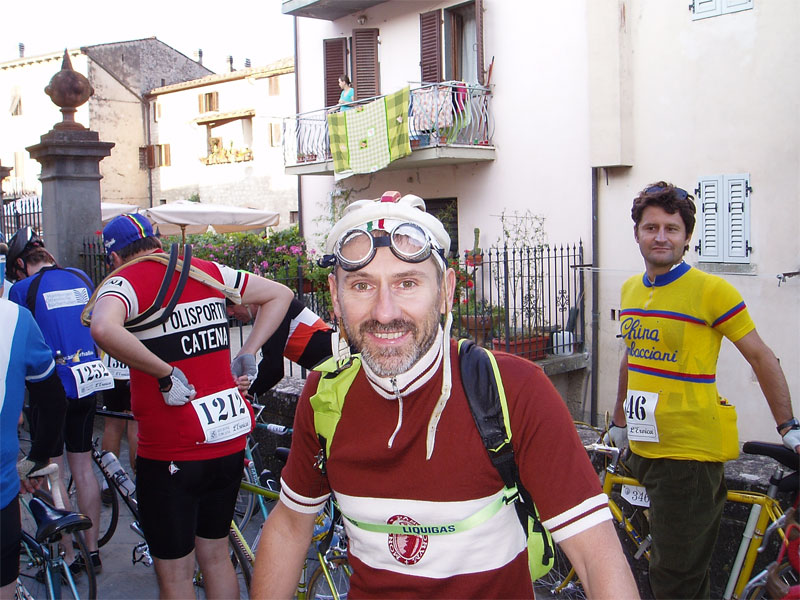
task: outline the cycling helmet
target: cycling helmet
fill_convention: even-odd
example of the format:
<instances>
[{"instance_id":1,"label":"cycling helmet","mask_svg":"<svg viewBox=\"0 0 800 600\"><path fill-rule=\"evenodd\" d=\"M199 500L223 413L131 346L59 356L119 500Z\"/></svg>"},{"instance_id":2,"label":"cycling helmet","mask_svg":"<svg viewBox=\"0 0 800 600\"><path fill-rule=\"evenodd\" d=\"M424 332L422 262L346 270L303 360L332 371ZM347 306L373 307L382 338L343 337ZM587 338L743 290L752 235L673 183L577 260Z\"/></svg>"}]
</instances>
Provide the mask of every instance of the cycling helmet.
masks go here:
<instances>
[{"instance_id":1,"label":"cycling helmet","mask_svg":"<svg viewBox=\"0 0 800 600\"><path fill-rule=\"evenodd\" d=\"M8 265L7 274L9 281L16 281L16 267L17 259L23 259L24 263L25 256L33 249L37 247L44 248L43 240L36 234L29 225L18 230L9 242L8 247L7 263Z\"/></svg>"}]
</instances>

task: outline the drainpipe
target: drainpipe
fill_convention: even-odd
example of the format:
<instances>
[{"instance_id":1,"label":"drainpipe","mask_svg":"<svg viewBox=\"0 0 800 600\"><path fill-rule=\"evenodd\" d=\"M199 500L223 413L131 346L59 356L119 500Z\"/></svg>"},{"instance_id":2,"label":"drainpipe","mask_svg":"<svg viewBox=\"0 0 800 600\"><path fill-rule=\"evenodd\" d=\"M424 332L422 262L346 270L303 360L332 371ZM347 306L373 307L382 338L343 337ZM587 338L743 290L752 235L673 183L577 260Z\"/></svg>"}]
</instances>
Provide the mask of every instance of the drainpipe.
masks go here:
<instances>
[{"instance_id":1,"label":"drainpipe","mask_svg":"<svg viewBox=\"0 0 800 600\"><path fill-rule=\"evenodd\" d=\"M298 62L298 35L297 16L293 16L294 60L294 72L296 103L296 115L300 113L299 85ZM302 238L304 235L303 207L302 196L301 176L297 175L297 196L298 218L298 226L299 234ZM284 144L286 143L284 139Z\"/></svg>"},{"instance_id":2,"label":"drainpipe","mask_svg":"<svg viewBox=\"0 0 800 600\"><path fill-rule=\"evenodd\" d=\"M598 192L598 183L599 169L594 166L591 170L592 181L591 188L592 238L592 279L591 322L592 341L591 346L591 384L590 407L590 425L597 426L598 401L598 378L599 362L598 358L599 346L599 278L598 272L599 260Z\"/></svg>"},{"instance_id":3,"label":"drainpipe","mask_svg":"<svg viewBox=\"0 0 800 600\"><path fill-rule=\"evenodd\" d=\"M150 107L149 97L145 96L142 100L145 124L146 144L149 148L151 144ZM153 208L153 189L152 170L148 165L147 169L148 185L149 207Z\"/></svg>"}]
</instances>

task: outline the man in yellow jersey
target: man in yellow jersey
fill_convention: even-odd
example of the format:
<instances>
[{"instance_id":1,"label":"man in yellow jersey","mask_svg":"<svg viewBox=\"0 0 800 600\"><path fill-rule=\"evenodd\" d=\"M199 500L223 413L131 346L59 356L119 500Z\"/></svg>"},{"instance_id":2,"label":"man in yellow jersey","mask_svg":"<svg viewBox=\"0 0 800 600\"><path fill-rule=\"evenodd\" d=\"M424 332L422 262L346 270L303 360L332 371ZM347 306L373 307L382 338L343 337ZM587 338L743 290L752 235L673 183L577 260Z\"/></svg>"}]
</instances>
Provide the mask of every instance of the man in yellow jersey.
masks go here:
<instances>
[{"instance_id":1,"label":"man in yellow jersey","mask_svg":"<svg viewBox=\"0 0 800 600\"><path fill-rule=\"evenodd\" d=\"M722 336L727 337L752 366L786 446L800 452L800 424L793 418L787 382L776 357L759 336L739 292L726 280L692 268L683 261L695 223L693 196L669 183L660 182L647 186L633 201L634 235L644 259L646 271L627 280L621 290L621 335L628 348L621 364L617 400L609 435L618 447L630 445L632 453L628 465L647 490L651 503L650 524L653 543L649 577L655 598L710 598L709 565L726 496L724 462L739 456L735 409L716 391L715 372Z\"/></svg>"}]
</instances>

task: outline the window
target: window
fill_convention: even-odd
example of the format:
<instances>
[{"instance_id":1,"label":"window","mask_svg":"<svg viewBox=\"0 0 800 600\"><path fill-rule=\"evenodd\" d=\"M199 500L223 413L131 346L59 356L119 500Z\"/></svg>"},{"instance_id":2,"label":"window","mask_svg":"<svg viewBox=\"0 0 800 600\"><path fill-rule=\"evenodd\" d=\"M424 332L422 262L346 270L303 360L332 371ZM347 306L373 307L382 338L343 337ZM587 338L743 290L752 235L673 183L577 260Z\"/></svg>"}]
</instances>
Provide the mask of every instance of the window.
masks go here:
<instances>
[{"instance_id":1,"label":"window","mask_svg":"<svg viewBox=\"0 0 800 600\"><path fill-rule=\"evenodd\" d=\"M289 223L291 224L295 224L299 223L299 211L295 210L290 210L289 213Z\"/></svg>"},{"instance_id":2,"label":"window","mask_svg":"<svg viewBox=\"0 0 800 600\"><path fill-rule=\"evenodd\" d=\"M199 107L199 112L202 113L219 110L219 105L218 92L210 92L202 94L198 95Z\"/></svg>"},{"instance_id":3,"label":"window","mask_svg":"<svg viewBox=\"0 0 800 600\"><path fill-rule=\"evenodd\" d=\"M699 212L699 221L696 226L699 230L699 243L695 247L702 262L749 263L752 249L750 245L750 195L749 174L701 176L696 191Z\"/></svg>"},{"instance_id":4,"label":"window","mask_svg":"<svg viewBox=\"0 0 800 600\"><path fill-rule=\"evenodd\" d=\"M378 55L378 42L379 30L375 28L353 30L353 72L352 83L355 90L355 99L358 100L380 95L380 77Z\"/></svg>"},{"instance_id":5,"label":"window","mask_svg":"<svg viewBox=\"0 0 800 600\"><path fill-rule=\"evenodd\" d=\"M324 65L324 74L325 106L328 107L338 104L341 91L338 84L339 77L344 74L348 74L349 71L347 63L347 38L323 39Z\"/></svg>"},{"instance_id":6,"label":"window","mask_svg":"<svg viewBox=\"0 0 800 600\"><path fill-rule=\"evenodd\" d=\"M420 14L420 49L421 81L431 83L446 80L456 80L476 84L484 84L483 39L483 11L482 0L475 0L449 8Z\"/></svg>"},{"instance_id":7,"label":"window","mask_svg":"<svg viewBox=\"0 0 800 600\"><path fill-rule=\"evenodd\" d=\"M692 20L696 20L752 9L753 7L753 0L694 0L690 6L692 13Z\"/></svg>"},{"instance_id":8,"label":"window","mask_svg":"<svg viewBox=\"0 0 800 600\"><path fill-rule=\"evenodd\" d=\"M153 121L158 122L162 117L162 105L158 102L154 102L152 108Z\"/></svg>"},{"instance_id":9,"label":"window","mask_svg":"<svg viewBox=\"0 0 800 600\"><path fill-rule=\"evenodd\" d=\"M441 221L445 228L451 239L450 253L449 256L458 256L458 207L456 198L443 198L441 199L425 199L426 211L434 216Z\"/></svg>"},{"instance_id":10,"label":"window","mask_svg":"<svg viewBox=\"0 0 800 600\"><path fill-rule=\"evenodd\" d=\"M274 76L269 78L269 95L274 96L279 95L280 91L279 86L279 76Z\"/></svg>"},{"instance_id":11,"label":"window","mask_svg":"<svg viewBox=\"0 0 800 600\"><path fill-rule=\"evenodd\" d=\"M276 147L281 145L282 141L282 128L281 124L277 123L271 123L270 126L270 143L272 147Z\"/></svg>"},{"instance_id":12,"label":"window","mask_svg":"<svg viewBox=\"0 0 800 600\"><path fill-rule=\"evenodd\" d=\"M154 145L144 146L139 148L139 169L152 168L171 165L170 147L169 144L164 144L160 145Z\"/></svg>"},{"instance_id":13,"label":"window","mask_svg":"<svg viewBox=\"0 0 800 600\"><path fill-rule=\"evenodd\" d=\"M12 91L12 95L10 109L10 116L22 116L22 112L21 93L16 85Z\"/></svg>"}]
</instances>

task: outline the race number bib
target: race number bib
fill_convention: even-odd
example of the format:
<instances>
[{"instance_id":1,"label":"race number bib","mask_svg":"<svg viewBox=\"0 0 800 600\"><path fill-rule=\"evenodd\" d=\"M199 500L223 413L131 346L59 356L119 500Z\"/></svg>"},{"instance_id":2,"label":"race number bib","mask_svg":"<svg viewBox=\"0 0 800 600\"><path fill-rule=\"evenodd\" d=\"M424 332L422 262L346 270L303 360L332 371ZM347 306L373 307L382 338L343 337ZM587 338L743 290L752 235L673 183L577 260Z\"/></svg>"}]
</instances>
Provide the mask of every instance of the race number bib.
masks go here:
<instances>
[{"instance_id":1,"label":"race number bib","mask_svg":"<svg viewBox=\"0 0 800 600\"><path fill-rule=\"evenodd\" d=\"M108 354L105 354L103 358L103 363L111 374L114 380L130 380L129 366L121 362Z\"/></svg>"},{"instance_id":2,"label":"race number bib","mask_svg":"<svg viewBox=\"0 0 800 600\"><path fill-rule=\"evenodd\" d=\"M646 489L642 486L637 486L625 484L621 486L621 496L632 505L644 507L650 507L650 502Z\"/></svg>"},{"instance_id":3,"label":"race number bib","mask_svg":"<svg viewBox=\"0 0 800 600\"><path fill-rule=\"evenodd\" d=\"M655 414L659 398L657 392L649 392L633 390L628 390L626 399L623 404L627 421L628 436L629 440L652 442L659 442L659 437Z\"/></svg>"},{"instance_id":4,"label":"race number bib","mask_svg":"<svg viewBox=\"0 0 800 600\"><path fill-rule=\"evenodd\" d=\"M217 443L229 440L249 433L251 426L250 415L245 402L235 387L220 392L196 399L191 403L195 410L204 433L206 443Z\"/></svg>"},{"instance_id":5,"label":"race number bib","mask_svg":"<svg viewBox=\"0 0 800 600\"><path fill-rule=\"evenodd\" d=\"M113 378L111 374L99 359L89 362L72 365L70 365L70 369L75 380L78 398L82 398L98 391L114 388Z\"/></svg>"}]
</instances>

